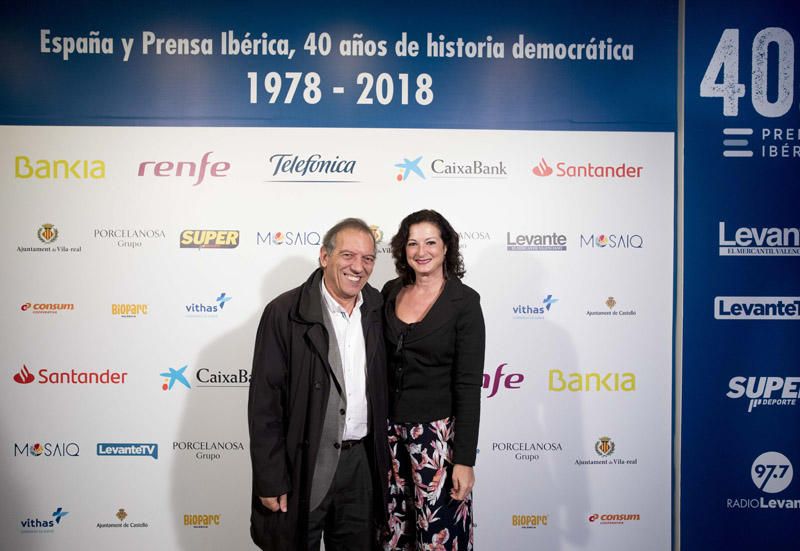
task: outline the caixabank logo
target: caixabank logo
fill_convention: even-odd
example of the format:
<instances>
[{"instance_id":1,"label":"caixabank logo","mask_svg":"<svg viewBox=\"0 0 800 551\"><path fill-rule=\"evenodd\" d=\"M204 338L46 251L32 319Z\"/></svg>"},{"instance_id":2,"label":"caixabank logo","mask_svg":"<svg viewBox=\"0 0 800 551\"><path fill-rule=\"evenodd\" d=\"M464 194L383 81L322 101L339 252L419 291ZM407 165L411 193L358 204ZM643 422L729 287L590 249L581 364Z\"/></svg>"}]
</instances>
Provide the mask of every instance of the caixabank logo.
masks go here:
<instances>
[{"instance_id":1,"label":"caixabank logo","mask_svg":"<svg viewBox=\"0 0 800 551\"><path fill-rule=\"evenodd\" d=\"M792 296L717 296L714 300L714 319L731 321L748 320L800 320L800 297Z\"/></svg>"},{"instance_id":2,"label":"caixabank logo","mask_svg":"<svg viewBox=\"0 0 800 551\"><path fill-rule=\"evenodd\" d=\"M539 161L534 163L531 172L536 178L545 178L549 177L571 179L592 179L616 181L640 179L645 166L624 162L599 163L595 162L581 162L577 163L564 161L556 161L550 164L544 157L540 157Z\"/></svg>"},{"instance_id":3,"label":"caixabank logo","mask_svg":"<svg viewBox=\"0 0 800 551\"><path fill-rule=\"evenodd\" d=\"M625 451L619 449L616 442L610 436L602 435L597 438L593 446L594 452L594 456L586 456L577 458L574 465L579 466L606 465L627 466L638 465L638 458L624 455Z\"/></svg>"},{"instance_id":4,"label":"caixabank logo","mask_svg":"<svg viewBox=\"0 0 800 551\"><path fill-rule=\"evenodd\" d=\"M230 249L238 247L239 243L240 233L238 230L222 230L200 229L186 229L181 232L180 239L180 248L213 249L217 248L224 249Z\"/></svg>"},{"instance_id":5,"label":"caixabank logo","mask_svg":"<svg viewBox=\"0 0 800 551\"><path fill-rule=\"evenodd\" d=\"M508 179L508 167L504 161L495 159L464 159L436 158L430 164L431 177L435 179Z\"/></svg>"},{"instance_id":6,"label":"caixabank logo","mask_svg":"<svg viewBox=\"0 0 800 551\"><path fill-rule=\"evenodd\" d=\"M793 466L788 457L779 451L767 451L755 458L750 469L750 477L755 487L760 491L762 495L754 495L731 498L726 499L726 508L731 509L748 509L769 510L800 509L800 499L793 496L771 498L770 496L784 492L791 485L793 478Z\"/></svg>"},{"instance_id":7,"label":"caixabank logo","mask_svg":"<svg viewBox=\"0 0 800 551\"><path fill-rule=\"evenodd\" d=\"M216 297L213 302L208 301L200 302L193 302L185 305L185 316L192 318L218 318L223 311L224 313L225 305L234 298L230 296L225 292L220 292Z\"/></svg>"},{"instance_id":8,"label":"caixabank logo","mask_svg":"<svg viewBox=\"0 0 800 551\"><path fill-rule=\"evenodd\" d=\"M360 181L355 173L358 164L356 160L334 155L323 155L319 153L306 154L286 153L275 153L268 156L268 166L270 174L269 182L300 183L355 183Z\"/></svg>"},{"instance_id":9,"label":"caixabank logo","mask_svg":"<svg viewBox=\"0 0 800 551\"><path fill-rule=\"evenodd\" d=\"M20 533L35 534L53 533L61 524L64 519L70 513L59 506L50 515L42 517L29 517L20 521Z\"/></svg>"},{"instance_id":10,"label":"caixabank logo","mask_svg":"<svg viewBox=\"0 0 800 551\"><path fill-rule=\"evenodd\" d=\"M396 182L405 182L412 176L412 181L417 180L426 180L425 174L420 165L424 157L420 155L412 160L404 157L402 162L397 163L393 166L398 169L395 178Z\"/></svg>"},{"instance_id":11,"label":"caixabank logo","mask_svg":"<svg viewBox=\"0 0 800 551\"><path fill-rule=\"evenodd\" d=\"M20 443L14 443L14 457L53 458L79 457L80 453L80 445L76 442L68 441L62 442L40 441L30 443L26 442Z\"/></svg>"},{"instance_id":12,"label":"caixabank logo","mask_svg":"<svg viewBox=\"0 0 800 551\"><path fill-rule=\"evenodd\" d=\"M755 408L761 408L760 411L790 408L795 407L800 396L800 377L764 376L735 376L730 379L726 395L729 399L747 404L747 413L751 413Z\"/></svg>"},{"instance_id":13,"label":"caixabank logo","mask_svg":"<svg viewBox=\"0 0 800 551\"><path fill-rule=\"evenodd\" d=\"M225 161L211 161L212 151L207 151L201 157L199 162L188 160L154 160L144 161L139 164L137 177L162 178L167 178L171 181L181 178L192 182L191 186L197 186L205 181L206 176L214 180L227 177L232 163Z\"/></svg>"},{"instance_id":14,"label":"caixabank logo","mask_svg":"<svg viewBox=\"0 0 800 551\"><path fill-rule=\"evenodd\" d=\"M739 227L733 230L727 229L725 221L719 221L719 256L800 256L800 227Z\"/></svg>"},{"instance_id":15,"label":"caixabank logo","mask_svg":"<svg viewBox=\"0 0 800 551\"><path fill-rule=\"evenodd\" d=\"M35 383L39 385L116 385L127 383L128 372L119 372L108 369L97 372L72 369L68 371L59 371L44 369L39 369L35 376L24 363L22 368L11 377L18 384L26 385Z\"/></svg>"}]
</instances>

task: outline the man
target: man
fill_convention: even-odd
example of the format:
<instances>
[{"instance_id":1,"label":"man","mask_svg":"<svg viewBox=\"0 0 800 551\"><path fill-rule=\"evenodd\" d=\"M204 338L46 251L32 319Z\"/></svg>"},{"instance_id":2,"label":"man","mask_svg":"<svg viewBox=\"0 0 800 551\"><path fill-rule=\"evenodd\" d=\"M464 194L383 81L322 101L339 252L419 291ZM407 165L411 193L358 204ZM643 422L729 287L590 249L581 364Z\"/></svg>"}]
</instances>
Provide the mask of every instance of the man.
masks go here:
<instances>
[{"instance_id":1,"label":"man","mask_svg":"<svg viewBox=\"0 0 800 551\"><path fill-rule=\"evenodd\" d=\"M265 307L257 333L248 407L253 483L251 534L256 545L268 550L318 549L323 536L326 551L373 549L379 526L385 522L389 464L388 442L386 432L387 390L380 293L367 284L375 263L375 240L369 227L361 219L347 218L327 231L319 255L319 267L302 285L277 297Z\"/></svg>"}]
</instances>

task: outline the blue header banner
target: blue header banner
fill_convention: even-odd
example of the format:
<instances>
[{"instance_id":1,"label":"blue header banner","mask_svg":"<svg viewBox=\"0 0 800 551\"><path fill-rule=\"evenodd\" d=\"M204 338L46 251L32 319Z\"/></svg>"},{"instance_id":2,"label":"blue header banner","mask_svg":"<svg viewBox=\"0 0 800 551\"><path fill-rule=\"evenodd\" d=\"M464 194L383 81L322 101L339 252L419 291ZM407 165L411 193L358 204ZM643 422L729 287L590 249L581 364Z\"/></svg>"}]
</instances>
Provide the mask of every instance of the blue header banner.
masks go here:
<instances>
[{"instance_id":1,"label":"blue header banner","mask_svg":"<svg viewBox=\"0 0 800 551\"><path fill-rule=\"evenodd\" d=\"M4 7L0 25L1 78L0 123L20 125L85 125L359 127L675 131L677 43L677 0L603 2L576 0L559 9L543 9L534 3L404 3L400 5L312 2L294 4L183 2L160 3L145 0L125 7L103 2L40 2Z\"/></svg>"},{"instance_id":2,"label":"blue header banner","mask_svg":"<svg viewBox=\"0 0 800 551\"><path fill-rule=\"evenodd\" d=\"M681 541L683 550L732 549L786 549L796 547L796 522L800 500L800 479L793 470L800 466L800 370L797 358L797 343L800 332L800 232L797 213L800 194L796 179L800 168L800 93L796 59L800 29L800 13L795 2L752 0L739 1L707 0L686 3L685 273L682 453Z\"/></svg>"}]
</instances>

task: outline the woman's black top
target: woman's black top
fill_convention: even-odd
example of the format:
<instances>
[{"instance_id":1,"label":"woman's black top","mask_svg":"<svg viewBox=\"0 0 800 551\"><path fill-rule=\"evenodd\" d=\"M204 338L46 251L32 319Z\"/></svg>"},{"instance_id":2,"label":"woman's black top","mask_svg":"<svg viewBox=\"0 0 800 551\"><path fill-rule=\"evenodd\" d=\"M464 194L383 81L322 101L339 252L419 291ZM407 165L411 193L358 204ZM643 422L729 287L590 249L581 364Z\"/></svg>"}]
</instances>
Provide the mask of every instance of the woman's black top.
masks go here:
<instances>
[{"instance_id":1,"label":"woman's black top","mask_svg":"<svg viewBox=\"0 0 800 551\"><path fill-rule=\"evenodd\" d=\"M388 281L383 288L385 320L384 329L389 367L390 405L390 420L394 422L428 422L452 416L455 418L453 451L453 463L472 466L475 462L479 426L480 403L485 347L485 327L478 293L455 278L448 279L442 292L421 321L410 324L404 323L396 317L396 298L403 286L400 278Z\"/></svg>"}]
</instances>

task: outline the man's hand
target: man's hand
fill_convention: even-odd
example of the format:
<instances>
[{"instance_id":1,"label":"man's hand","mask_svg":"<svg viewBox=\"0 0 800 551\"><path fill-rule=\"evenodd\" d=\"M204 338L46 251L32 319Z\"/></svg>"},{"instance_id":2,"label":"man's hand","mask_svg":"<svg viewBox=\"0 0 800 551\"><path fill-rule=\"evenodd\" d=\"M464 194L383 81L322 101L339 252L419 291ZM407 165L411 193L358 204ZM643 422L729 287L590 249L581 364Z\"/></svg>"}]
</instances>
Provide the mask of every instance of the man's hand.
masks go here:
<instances>
[{"instance_id":1,"label":"man's hand","mask_svg":"<svg viewBox=\"0 0 800 551\"><path fill-rule=\"evenodd\" d=\"M456 464L453 469L452 480L453 487L450 493L451 498L458 500L464 500L473 488L475 480L473 468L474 467Z\"/></svg>"},{"instance_id":2,"label":"man's hand","mask_svg":"<svg viewBox=\"0 0 800 551\"><path fill-rule=\"evenodd\" d=\"M273 512L278 512L279 510L282 512L287 512L287 494L284 494L279 497L259 497L260 500L263 506Z\"/></svg>"}]
</instances>

